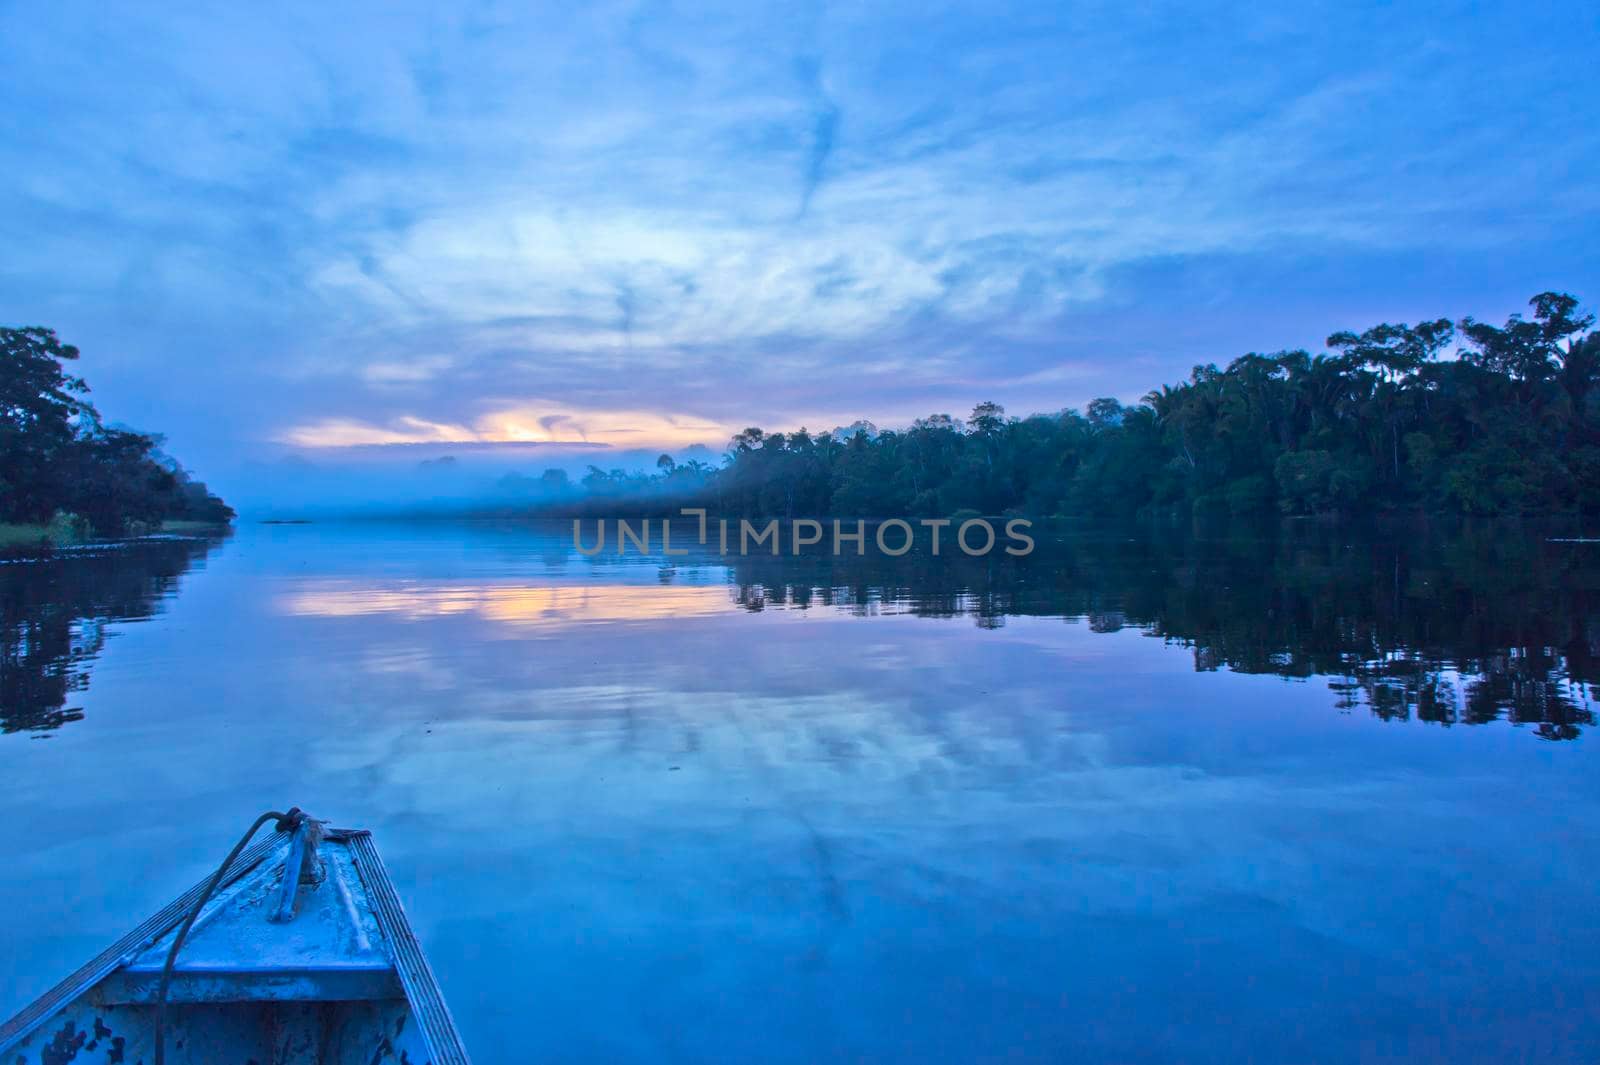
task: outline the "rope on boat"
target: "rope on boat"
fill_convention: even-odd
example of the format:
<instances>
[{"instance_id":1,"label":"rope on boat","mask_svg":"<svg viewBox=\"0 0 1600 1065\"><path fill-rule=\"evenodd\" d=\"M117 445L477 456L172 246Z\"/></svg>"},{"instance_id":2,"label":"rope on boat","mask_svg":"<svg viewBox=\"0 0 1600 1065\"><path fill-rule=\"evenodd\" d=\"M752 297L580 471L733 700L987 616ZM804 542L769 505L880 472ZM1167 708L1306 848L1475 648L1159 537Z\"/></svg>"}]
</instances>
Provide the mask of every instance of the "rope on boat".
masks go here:
<instances>
[{"instance_id":1,"label":"rope on boat","mask_svg":"<svg viewBox=\"0 0 1600 1065\"><path fill-rule=\"evenodd\" d=\"M175 961L188 933L203 908L232 864L261 827L269 820L275 820L277 832L293 832L307 817L298 807L293 807L286 813L268 811L258 817L225 858L196 900L177 932L165 960L160 979L155 1009L153 1061L155 1065L164 1065L164 1028L169 986Z\"/></svg>"}]
</instances>

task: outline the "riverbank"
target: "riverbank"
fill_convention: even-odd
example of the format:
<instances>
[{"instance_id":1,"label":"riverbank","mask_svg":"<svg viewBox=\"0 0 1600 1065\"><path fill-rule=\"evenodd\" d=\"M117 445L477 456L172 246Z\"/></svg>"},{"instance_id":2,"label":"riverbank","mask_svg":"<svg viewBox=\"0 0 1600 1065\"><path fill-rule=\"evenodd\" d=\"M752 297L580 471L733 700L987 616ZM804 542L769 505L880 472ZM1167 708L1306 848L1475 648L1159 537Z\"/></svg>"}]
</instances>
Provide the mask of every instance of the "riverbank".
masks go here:
<instances>
[{"instance_id":1,"label":"riverbank","mask_svg":"<svg viewBox=\"0 0 1600 1065\"><path fill-rule=\"evenodd\" d=\"M81 523L0 523L0 550L31 547L43 545L64 546L86 543L98 539ZM200 534L225 531L230 526L226 523L221 523L187 520L166 521L144 535Z\"/></svg>"},{"instance_id":2,"label":"riverbank","mask_svg":"<svg viewBox=\"0 0 1600 1065\"><path fill-rule=\"evenodd\" d=\"M11 547L34 545L49 540L49 527L41 524L24 524L0 523L0 549Z\"/></svg>"}]
</instances>

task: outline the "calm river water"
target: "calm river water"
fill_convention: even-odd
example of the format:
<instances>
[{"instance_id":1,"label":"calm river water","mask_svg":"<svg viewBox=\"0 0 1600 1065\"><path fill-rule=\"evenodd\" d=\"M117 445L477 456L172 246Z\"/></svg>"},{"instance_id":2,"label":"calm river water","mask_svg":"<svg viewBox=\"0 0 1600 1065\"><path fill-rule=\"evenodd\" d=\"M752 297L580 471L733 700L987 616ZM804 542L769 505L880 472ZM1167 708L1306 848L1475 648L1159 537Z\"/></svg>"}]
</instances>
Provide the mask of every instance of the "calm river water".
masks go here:
<instances>
[{"instance_id":1,"label":"calm river water","mask_svg":"<svg viewBox=\"0 0 1600 1065\"><path fill-rule=\"evenodd\" d=\"M244 525L228 541L146 543L0 567L0 1016L10 1013L211 869L257 811L296 804L340 824L372 829L477 1062L1593 1062L1600 1059L1600 763L1595 706L1600 674L1600 543L1557 543L1533 528L1296 528L1204 536L1189 530L1057 530L1028 560L579 557L567 525L368 524Z\"/></svg>"}]
</instances>

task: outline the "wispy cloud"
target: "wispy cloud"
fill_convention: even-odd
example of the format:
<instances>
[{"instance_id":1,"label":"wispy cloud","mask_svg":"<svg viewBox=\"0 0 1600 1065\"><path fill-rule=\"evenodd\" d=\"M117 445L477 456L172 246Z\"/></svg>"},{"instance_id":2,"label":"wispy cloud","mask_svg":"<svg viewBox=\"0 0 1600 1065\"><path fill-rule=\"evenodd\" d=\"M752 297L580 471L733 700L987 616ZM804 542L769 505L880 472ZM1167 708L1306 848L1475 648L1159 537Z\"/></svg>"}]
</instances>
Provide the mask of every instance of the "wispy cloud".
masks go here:
<instances>
[{"instance_id":1,"label":"wispy cloud","mask_svg":"<svg viewBox=\"0 0 1600 1065\"><path fill-rule=\"evenodd\" d=\"M431 422L411 416L400 416L383 425L376 425L356 419L334 418L292 428L283 435L283 442L308 448L343 447L429 443L459 443L479 440L475 432L465 426Z\"/></svg>"},{"instance_id":2,"label":"wispy cloud","mask_svg":"<svg viewBox=\"0 0 1600 1065\"><path fill-rule=\"evenodd\" d=\"M526 431L571 439L720 437L728 426L959 407L984 382L1005 402L1051 409L1104 393L1131 396L1195 363L1253 348L1313 343L1333 328L1426 313L1505 313L1540 286L1600 289L1591 250L1599 232L1600 128L1582 70L1596 42L1588 9L1561 2L1534 21L1511 3L1424 12L1358 3L1282 16L1238 6L1011 5L729 6L692 11L608 2L579 8L387 7L340 13L308 5L203 13L156 6L110 18L29 3L0 10L8 51L0 129L0 318L57 323L90 352L103 400L172 435L179 451L224 454L269 442L485 441Z\"/></svg>"},{"instance_id":3,"label":"wispy cloud","mask_svg":"<svg viewBox=\"0 0 1600 1065\"><path fill-rule=\"evenodd\" d=\"M830 95L823 83L820 60L813 56L802 56L797 62L797 69L801 82L811 98L814 110L810 141L805 157L801 197L798 215L803 218L824 178L827 165L834 148L842 113L840 106Z\"/></svg>"},{"instance_id":4,"label":"wispy cloud","mask_svg":"<svg viewBox=\"0 0 1600 1065\"><path fill-rule=\"evenodd\" d=\"M644 447L680 448L699 443L725 441L733 434L729 427L701 418L643 410L591 410L563 409L554 403L522 403L514 405L497 405L469 424L435 422L413 415L402 415L378 422L356 418L330 418L293 426L281 436L281 443L312 449L425 444L585 444L624 448Z\"/></svg>"}]
</instances>

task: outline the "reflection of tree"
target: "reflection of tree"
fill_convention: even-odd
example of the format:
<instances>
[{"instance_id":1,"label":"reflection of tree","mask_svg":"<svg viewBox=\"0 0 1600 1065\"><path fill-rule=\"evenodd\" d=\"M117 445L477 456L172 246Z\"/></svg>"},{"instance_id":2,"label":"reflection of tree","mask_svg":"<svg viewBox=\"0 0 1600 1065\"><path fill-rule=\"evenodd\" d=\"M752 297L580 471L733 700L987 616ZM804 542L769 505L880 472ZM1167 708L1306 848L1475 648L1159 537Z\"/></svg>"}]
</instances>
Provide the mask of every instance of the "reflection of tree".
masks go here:
<instances>
[{"instance_id":1,"label":"reflection of tree","mask_svg":"<svg viewBox=\"0 0 1600 1065\"><path fill-rule=\"evenodd\" d=\"M780 605L939 617L971 616L983 627L997 627L1011 614L1083 619L1095 633L1133 626L1193 650L1196 669L1328 678L1342 708L1364 707L1382 719L1474 724L1497 720L1532 725L1542 738L1569 739L1595 720L1592 704L1600 677L1600 545L1551 543L1540 530L1517 525L1369 525L1296 525L1231 535L1200 535L1194 529L1056 530L1030 558L912 554L903 557L804 555L798 558L760 555L731 559L737 600L751 609Z\"/></svg>"},{"instance_id":2,"label":"reflection of tree","mask_svg":"<svg viewBox=\"0 0 1600 1065\"><path fill-rule=\"evenodd\" d=\"M0 732L33 732L43 734L82 717L81 708L67 705L88 686L90 665L104 647L106 622L146 619L159 611L161 602L174 591L178 578L215 545L215 540L148 540L102 551L62 553L42 560L11 562L0 566Z\"/></svg>"}]
</instances>

